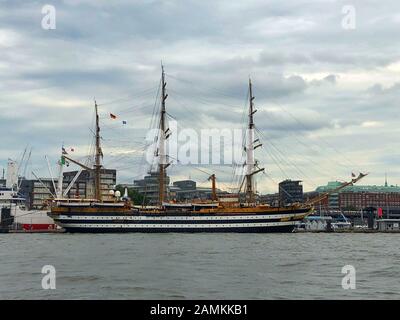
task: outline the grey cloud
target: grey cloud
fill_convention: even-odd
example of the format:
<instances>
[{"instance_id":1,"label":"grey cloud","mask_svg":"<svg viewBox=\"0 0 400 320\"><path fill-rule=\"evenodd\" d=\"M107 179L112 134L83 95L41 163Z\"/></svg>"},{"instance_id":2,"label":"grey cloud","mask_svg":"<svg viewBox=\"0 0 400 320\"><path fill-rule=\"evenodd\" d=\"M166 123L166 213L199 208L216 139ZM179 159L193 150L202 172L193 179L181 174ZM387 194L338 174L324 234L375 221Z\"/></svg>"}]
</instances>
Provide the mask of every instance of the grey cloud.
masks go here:
<instances>
[{"instance_id":1,"label":"grey cloud","mask_svg":"<svg viewBox=\"0 0 400 320\"><path fill-rule=\"evenodd\" d=\"M390 152L378 143L378 132L394 149L398 147L397 132L387 133L398 127L398 84L393 84L393 73L384 68L398 60L399 47L396 40L399 24L395 16L399 10L398 1L391 0L378 7L374 1L353 1L357 11L357 29L350 32L341 29L342 7L347 1L248 1L244 2L222 1L121 1L69 0L55 3L57 11L57 30L45 31L40 28L42 1L3 1L0 10L0 30L11 30L16 37L14 44L0 47L0 136L7 138L1 140L0 162L4 164L7 157L20 152L29 140L35 147L34 163L41 163L43 154L49 153L56 159L60 142L65 138L72 143L79 140L83 145L88 139L94 96L101 103L132 95L126 102L101 106L102 117L110 112L119 112L135 128L127 129L104 122L104 138L113 138L115 144L123 144L117 140L140 141L145 135L144 128L149 126L156 92L138 97L134 93L157 86L159 79L159 66L162 59L166 67L169 95L167 110L184 125L198 129L209 126L240 127L246 95L248 75L253 79L258 126L278 146L296 157L299 164L314 180L324 179L302 155L307 155L332 172L331 176L340 176L345 170L332 163L344 161L341 156L314 146L319 137L347 153L358 163L371 158L369 171L381 172L386 164L373 157L376 152ZM140 155L120 160L120 167L132 167L121 172L120 178L126 180L141 173ZM282 174L273 168L273 161L264 154L261 160L267 163L271 174L278 179ZM296 116L298 122L283 112L270 114L265 112L280 105ZM385 126L374 130L362 127L362 122L381 121ZM373 141L376 147L371 151L364 141ZM188 174L184 168L176 168L176 175ZM105 149L113 146L111 141L104 141ZM70 108L58 102L75 103ZM296 142L300 138L308 148ZM228 181L226 172L220 179ZM134 109L142 104L149 108ZM296 171L285 166L292 175ZM131 107L128 113L122 111Z\"/></svg>"},{"instance_id":2,"label":"grey cloud","mask_svg":"<svg viewBox=\"0 0 400 320\"><path fill-rule=\"evenodd\" d=\"M330 50L317 50L309 53L305 52L304 53L292 52L282 54L274 51L265 51L260 54L258 61L259 65L285 65L289 64L298 65L314 65L318 64L335 65L343 66L350 65L360 68L360 67L365 68L386 66L398 60L398 55L371 54L369 53L348 52L344 51L338 52L333 52Z\"/></svg>"},{"instance_id":3,"label":"grey cloud","mask_svg":"<svg viewBox=\"0 0 400 320\"><path fill-rule=\"evenodd\" d=\"M76 87L80 87L83 85L95 88L101 85L105 86L111 83L125 83L129 82L132 75L125 70L118 68L109 69L83 70L81 69L69 70L50 70L43 72L38 71L32 72L20 73L20 79L27 80L34 82L41 82L43 86L48 86L54 84L63 87L67 86L76 90Z\"/></svg>"},{"instance_id":4,"label":"grey cloud","mask_svg":"<svg viewBox=\"0 0 400 320\"><path fill-rule=\"evenodd\" d=\"M369 93L375 95L390 95L394 94L396 95L400 93L400 83L398 82L386 88L385 88L382 86L383 85L378 83L374 85L367 89L367 93Z\"/></svg>"},{"instance_id":5,"label":"grey cloud","mask_svg":"<svg viewBox=\"0 0 400 320\"><path fill-rule=\"evenodd\" d=\"M320 80L314 80L309 84L313 85L320 86L320 85L329 84L333 85L336 84L338 77L337 75L331 74L327 76Z\"/></svg>"}]
</instances>

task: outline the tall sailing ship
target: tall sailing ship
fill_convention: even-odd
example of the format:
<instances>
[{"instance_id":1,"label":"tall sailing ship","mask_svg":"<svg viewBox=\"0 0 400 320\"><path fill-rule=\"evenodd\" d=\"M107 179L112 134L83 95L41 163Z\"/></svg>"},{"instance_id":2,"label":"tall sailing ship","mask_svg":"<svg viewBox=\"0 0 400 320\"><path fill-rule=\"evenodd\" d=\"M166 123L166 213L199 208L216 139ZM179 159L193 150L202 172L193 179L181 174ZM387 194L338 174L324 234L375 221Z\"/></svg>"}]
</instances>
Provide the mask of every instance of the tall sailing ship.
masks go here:
<instances>
[{"instance_id":1,"label":"tall sailing ship","mask_svg":"<svg viewBox=\"0 0 400 320\"><path fill-rule=\"evenodd\" d=\"M254 138L254 115L255 111L251 80L249 80L249 103L246 148L246 170L243 182L245 194L245 202L225 202L217 200L215 185L215 175L211 176L213 191L213 202L204 203L167 203L165 185L166 171L169 165L166 142L170 134L169 130L166 126L166 103L167 95L164 69L162 67L161 84L161 110L159 119L158 154L159 197L158 206L149 207L143 206L136 206L127 199L111 201L103 201L101 191L102 153L100 143L100 130L97 104L95 102L96 120L96 146L95 165L90 168L68 157L66 158L94 174L95 199L54 199L51 204L49 215L57 224L68 232L91 233L120 232L143 232L150 233L173 232L232 232L251 233L292 232L298 222L302 220L313 211L313 205L332 193L337 192L341 189L362 179L366 175L361 172L359 176L331 191L305 203L297 203L290 206L274 207L264 204L258 203L255 196L255 187L254 176L265 169L259 168L254 157L254 151L259 145L258 140Z\"/></svg>"}]
</instances>

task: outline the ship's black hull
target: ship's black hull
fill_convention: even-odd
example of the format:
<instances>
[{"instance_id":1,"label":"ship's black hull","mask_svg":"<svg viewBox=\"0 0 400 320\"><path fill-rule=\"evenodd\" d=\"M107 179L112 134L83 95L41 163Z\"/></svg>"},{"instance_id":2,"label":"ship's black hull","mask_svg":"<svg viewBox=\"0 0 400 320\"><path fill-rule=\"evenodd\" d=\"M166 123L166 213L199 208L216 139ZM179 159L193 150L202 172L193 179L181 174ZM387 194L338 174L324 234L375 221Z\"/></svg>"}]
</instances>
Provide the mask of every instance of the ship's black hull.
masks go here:
<instances>
[{"instance_id":1,"label":"ship's black hull","mask_svg":"<svg viewBox=\"0 0 400 320\"><path fill-rule=\"evenodd\" d=\"M67 212L58 214L50 214L54 221L67 232L74 233L191 233L288 233L293 231L297 222L300 221L308 214L309 210L302 208L295 209L277 210L270 212L262 212L254 213L250 212L236 213L229 212L219 213L197 213L191 212L147 213L133 212L121 214L114 212L86 212L82 209L73 208Z\"/></svg>"}]
</instances>

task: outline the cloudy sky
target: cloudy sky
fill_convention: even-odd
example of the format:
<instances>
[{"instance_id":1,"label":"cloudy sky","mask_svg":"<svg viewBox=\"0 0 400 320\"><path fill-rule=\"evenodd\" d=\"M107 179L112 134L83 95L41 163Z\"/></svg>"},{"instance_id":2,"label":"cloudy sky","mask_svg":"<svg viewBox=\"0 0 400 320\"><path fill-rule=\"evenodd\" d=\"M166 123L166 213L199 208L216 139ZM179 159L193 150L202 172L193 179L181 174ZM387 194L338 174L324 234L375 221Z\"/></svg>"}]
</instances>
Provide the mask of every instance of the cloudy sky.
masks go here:
<instances>
[{"instance_id":1,"label":"cloudy sky","mask_svg":"<svg viewBox=\"0 0 400 320\"><path fill-rule=\"evenodd\" d=\"M257 150L257 159L266 169L266 174L259 177L257 184L260 192L276 192L276 183L284 178L301 179L307 191L330 180L347 180L351 172L366 171L371 173L362 184L383 184L386 171L391 184L400 184L399 100L400 92L400 46L397 40L400 28L400 3L396 0L375 1L371 0L312 0L281 1L259 0L234 1L154 0L130 1L84 0L44 1L0 0L0 168L5 167L8 158L20 159L25 147L32 148L32 155L27 169L20 168L29 177L31 170L42 176L49 176L44 156L48 154L54 170L61 145L75 149L73 156L81 160L89 152L92 135L94 97L100 106L105 166L118 169L119 182L129 182L143 175L149 167L143 159L146 135L151 125L160 77L160 60L165 66L169 96L167 106L170 119L178 120L178 129L241 128L243 123L248 77L252 77L257 112L254 116L263 147ZM188 166L172 165L170 172L172 180L191 177L206 186L207 175L195 168L216 173L221 188L229 188L235 180L231 166ZM43 8L48 3L56 8L56 29L42 29ZM351 5L355 10L355 22L350 21L345 5ZM110 112L119 116L115 121L109 118Z\"/></svg>"}]
</instances>

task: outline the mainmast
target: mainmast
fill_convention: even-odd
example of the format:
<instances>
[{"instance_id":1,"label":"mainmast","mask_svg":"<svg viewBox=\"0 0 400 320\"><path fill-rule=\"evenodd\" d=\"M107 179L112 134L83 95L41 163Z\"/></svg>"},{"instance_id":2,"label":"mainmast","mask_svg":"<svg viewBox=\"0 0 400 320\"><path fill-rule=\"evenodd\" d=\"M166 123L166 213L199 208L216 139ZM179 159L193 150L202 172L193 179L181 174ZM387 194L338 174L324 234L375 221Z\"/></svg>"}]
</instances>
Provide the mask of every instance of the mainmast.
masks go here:
<instances>
[{"instance_id":1,"label":"mainmast","mask_svg":"<svg viewBox=\"0 0 400 320\"><path fill-rule=\"evenodd\" d=\"M166 89L165 74L163 64L162 67L162 76L161 83L162 87L161 98L161 106L160 125L159 148L159 203L161 207L165 199L165 185L166 169L168 165L167 163L166 146L166 140L168 137L166 132L170 129L166 129L166 105L165 103L168 96L166 93Z\"/></svg>"},{"instance_id":2,"label":"mainmast","mask_svg":"<svg viewBox=\"0 0 400 320\"><path fill-rule=\"evenodd\" d=\"M96 100L95 102L95 106L96 124L95 141L96 139L95 160L94 170L95 178L95 198L100 201L102 200L101 189L101 176L100 178L101 170L101 166L102 168L101 162L102 152L100 144L100 127L99 123L98 106Z\"/></svg>"},{"instance_id":3,"label":"mainmast","mask_svg":"<svg viewBox=\"0 0 400 320\"><path fill-rule=\"evenodd\" d=\"M248 128L246 146L245 151L246 149L246 187L245 191L246 195L246 203L255 203L254 193L255 194L253 175L259 172L264 170L264 168L258 168L255 171L256 165L254 154L254 150L262 145L261 144L253 145L260 140L254 138L254 128L255 128L253 115L257 110L254 109L254 98L252 90L252 83L249 77L249 103Z\"/></svg>"}]
</instances>

